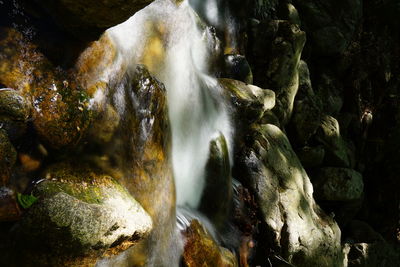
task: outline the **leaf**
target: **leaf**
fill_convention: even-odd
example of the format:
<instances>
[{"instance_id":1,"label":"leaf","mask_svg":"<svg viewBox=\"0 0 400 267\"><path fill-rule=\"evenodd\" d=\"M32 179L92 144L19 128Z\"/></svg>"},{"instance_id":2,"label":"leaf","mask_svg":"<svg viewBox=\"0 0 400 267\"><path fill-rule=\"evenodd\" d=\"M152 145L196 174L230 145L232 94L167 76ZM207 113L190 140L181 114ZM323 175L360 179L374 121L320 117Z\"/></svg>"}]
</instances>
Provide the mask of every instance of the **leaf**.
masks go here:
<instances>
[{"instance_id":1,"label":"leaf","mask_svg":"<svg viewBox=\"0 0 400 267\"><path fill-rule=\"evenodd\" d=\"M39 198L37 198L31 194L29 195L27 195L19 193L17 195L17 200L21 207L25 209L27 209L33 205L38 199Z\"/></svg>"}]
</instances>

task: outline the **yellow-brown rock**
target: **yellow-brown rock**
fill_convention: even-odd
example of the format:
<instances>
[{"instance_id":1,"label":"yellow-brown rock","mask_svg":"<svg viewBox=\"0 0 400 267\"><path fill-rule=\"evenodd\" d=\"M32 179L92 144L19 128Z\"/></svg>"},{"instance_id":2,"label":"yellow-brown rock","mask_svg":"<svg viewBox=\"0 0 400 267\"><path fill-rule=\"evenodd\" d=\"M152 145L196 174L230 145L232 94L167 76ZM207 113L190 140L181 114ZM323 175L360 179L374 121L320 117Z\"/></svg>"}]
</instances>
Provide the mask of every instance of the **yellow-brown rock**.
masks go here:
<instances>
[{"instance_id":1,"label":"yellow-brown rock","mask_svg":"<svg viewBox=\"0 0 400 267\"><path fill-rule=\"evenodd\" d=\"M74 83L74 77L63 71L55 68L41 53L37 51L36 47L27 40L17 31L11 28L0 28L0 56L2 59L0 62L0 82L8 87L14 88L33 103L33 113L32 111L33 124L38 134L43 141L54 148L60 148L70 145L74 145L79 141L88 125L89 119L88 102L88 98L85 91L77 87Z\"/></svg>"},{"instance_id":2,"label":"yellow-brown rock","mask_svg":"<svg viewBox=\"0 0 400 267\"><path fill-rule=\"evenodd\" d=\"M228 250L224 248L217 245L217 244L211 236L197 220L193 220L190 225L185 234L186 236L186 242L183 255L184 263L187 267L212 267L216 266L223 267L238 267L237 260L233 254Z\"/></svg>"}]
</instances>

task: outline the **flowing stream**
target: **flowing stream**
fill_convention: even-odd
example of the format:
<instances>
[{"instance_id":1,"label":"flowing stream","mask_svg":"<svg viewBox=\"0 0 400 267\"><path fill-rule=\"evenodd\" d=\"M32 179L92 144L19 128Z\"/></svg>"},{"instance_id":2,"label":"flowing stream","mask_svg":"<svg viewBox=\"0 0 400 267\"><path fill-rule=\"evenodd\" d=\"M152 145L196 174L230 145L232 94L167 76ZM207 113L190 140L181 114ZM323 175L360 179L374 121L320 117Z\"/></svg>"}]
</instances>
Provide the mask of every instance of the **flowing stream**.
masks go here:
<instances>
[{"instance_id":1,"label":"flowing stream","mask_svg":"<svg viewBox=\"0 0 400 267\"><path fill-rule=\"evenodd\" d=\"M208 18L214 18L214 23L218 23L218 8L217 1L206 1L205 6L199 1L186 1L176 4L168 0L156 0L150 5L138 12L125 22L107 30L106 34L116 47L117 54L111 67L103 73L101 79L111 82L123 69L128 73L133 70L136 64L145 64L151 73L164 84L167 90L168 107L172 133L172 161L176 188L177 206L181 207L180 224L187 218L194 217L199 218L203 216L189 215L191 209L195 211L199 206L205 184L205 167L209 157L210 141L222 134L227 141L228 151L232 154L232 130L222 90L212 72L213 61L221 51L220 43L212 29L204 25L199 17L192 9L191 5L197 8L204 7ZM121 104L117 107L123 110L123 89L119 95L118 88L114 96L114 102ZM166 260L176 262L163 262L167 266L178 266L176 260L179 256L174 259ZM115 262L102 261L98 266L112 266ZM94 101L102 101L103 96L99 95Z\"/></svg>"}]
</instances>

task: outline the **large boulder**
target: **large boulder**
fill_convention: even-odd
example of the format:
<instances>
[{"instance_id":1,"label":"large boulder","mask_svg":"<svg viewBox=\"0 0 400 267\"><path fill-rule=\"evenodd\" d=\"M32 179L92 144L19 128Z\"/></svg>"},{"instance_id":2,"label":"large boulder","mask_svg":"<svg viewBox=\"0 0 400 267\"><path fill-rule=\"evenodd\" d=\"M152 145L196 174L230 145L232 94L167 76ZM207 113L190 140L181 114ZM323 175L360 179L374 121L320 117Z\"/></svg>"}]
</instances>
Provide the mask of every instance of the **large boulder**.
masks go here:
<instances>
[{"instance_id":1,"label":"large boulder","mask_svg":"<svg viewBox=\"0 0 400 267\"><path fill-rule=\"evenodd\" d=\"M266 234L272 238L271 245L275 251L280 251L281 256L290 263L296 266L341 266L340 229L333 219L325 215L315 202L313 198L313 188L307 175L283 132L274 125L253 125L248 137L248 144L240 149L237 156L235 176L249 184L256 197L266 229Z\"/></svg>"},{"instance_id":2,"label":"large boulder","mask_svg":"<svg viewBox=\"0 0 400 267\"><path fill-rule=\"evenodd\" d=\"M81 260L92 265L96 262L97 258L105 253L111 255L125 250L147 236L152 228L152 220L139 203L130 195L128 191L115 180L109 176L88 166L83 165L62 163L52 166L43 174L44 180L37 183L32 193L38 200L12 230L11 239L13 244L11 258L8 264L22 266L36 265L45 266L79 266ZM20 253L24 253L24 257L19 257Z\"/></svg>"}]
</instances>

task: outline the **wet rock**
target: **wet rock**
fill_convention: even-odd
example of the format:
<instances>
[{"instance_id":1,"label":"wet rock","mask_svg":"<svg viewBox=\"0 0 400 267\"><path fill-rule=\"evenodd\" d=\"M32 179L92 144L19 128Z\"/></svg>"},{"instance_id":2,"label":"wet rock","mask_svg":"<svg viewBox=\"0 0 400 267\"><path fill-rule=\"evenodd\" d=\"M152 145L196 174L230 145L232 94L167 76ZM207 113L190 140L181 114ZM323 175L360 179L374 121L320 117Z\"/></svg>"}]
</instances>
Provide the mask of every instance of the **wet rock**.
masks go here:
<instances>
[{"instance_id":1,"label":"wet rock","mask_svg":"<svg viewBox=\"0 0 400 267\"><path fill-rule=\"evenodd\" d=\"M32 194L39 199L29 210L22 220L14 228L12 234L15 245L13 251L24 252L24 259L14 258L15 262L19 262L23 266L30 264L45 266L61 265L66 266L77 266L82 259L87 261L94 260L105 253L110 254L118 253L127 249L148 235L152 227L152 220L139 203L129 194L127 190L111 177L89 167L80 165L63 163L50 167L43 176L47 178L37 184Z\"/></svg>"},{"instance_id":2,"label":"wet rock","mask_svg":"<svg viewBox=\"0 0 400 267\"><path fill-rule=\"evenodd\" d=\"M315 188L315 194L319 199L329 201L349 201L358 200L362 198L364 186L363 182L362 175L354 170L353 169L325 167L327 168L321 168L318 173L313 180L313 184Z\"/></svg>"},{"instance_id":3,"label":"wet rock","mask_svg":"<svg viewBox=\"0 0 400 267\"><path fill-rule=\"evenodd\" d=\"M275 112L283 125L286 125L290 118L292 113L294 99L298 89L299 83L299 75L298 71L301 55L306 38L305 33L299 29L298 25L294 25L287 21L272 20L274 21L262 21L254 30L251 34L250 43L251 44L249 61L254 66L253 73L255 84L265 88L271 88L276 94L277 102Z\"/></svg>"},{"instance_id":4,"label":"wet rock","mask_svg":"<svg viewBox=\"0 0 400 267\"><path fill-rule=\"evenodd\" d=\"M226 79L220 79L219 81L229 95L232 103L236 108L237 116L236 114L236 119L238 123L244 119L249 122L254 121L258 119L267 111L272 109L275 105L275 94L273 91L266 89L262 89L258 87L253 85L249 85L242 82L236 80Z\"/></svg>"},{"instance_id":5,"label":"wet rock","mask_svg":"<svg viewBox=\"0 0 400 267\"><path fill-rule=\"evenodd\" d=\"M0 28L0 56L2 60L0 64L0 83L16 89L23 96L31 101L33 106L32 115L33 125L39 136L45 143L56 149L63 148L68 145L76 145L79 141L88 126L90 118L90 113L88 109L89 101L86 91L74 84L73 77L59 69L54 68L50 62L37 50L37 47L30 42L17 31L9 28Z\"/></svg>"},{"instance_id":6,"label":"wet rock","mask_svg":"<svg viewBox=\"0 0 400 267\"><path fill-rule=\"evenodd\" d=\"M0 129L0 186L3 186L7 184L10 178L12 168L16 162L17 154L17 153L14 147L8 138L8 136L4 130Z\"/></svg>"},{"instance_id":7,"label":"wet rock","mask_svg":"<svg viewBox=\"0 0 400 267\"><path fill-rule=\"evenodd\" d=\"M253 82L253 77L251 69L249 64L244 56L236 54L228 54L224 56L225 62L223 77L241 81L247 84L252 84Z\"/></svg>"},{"instance_id":8,"label":"wet rock","mask_svg":"<svg viewBox=\"0 0 400 267\"><path fill-rule=\"evenodd\" d=\"M307 32L310 36L311 45L314 52L319 55L330 55L342 53L347 47L360 21L362 14L362 1L358 0L356 1L346 0L339 3L332 1L323 1L317 0L307 1L295 0L293 2L297 9L302 20L302 24Z\"/></svg>"},{"instance_id":9,"label":"wet rock","mask_svg":"<svg viewBox=\"0 0 400 267\"><path fill-rule=\"evenodd\" d=\"M341 266L340 230L333 219L325 215L315 202L313 198L313 188L307 175L283 132L273 125L253 125L248 137L248 144L240 148L236 156L234 176L249 184L256 197L266 230L265 234L271 237L271 247L276 251L281 251L281 257L295 266Z\"/></svg>"},{"instance_id":10,"label":"wet rock","mask_svg":"<svg viewBox=\"0 0 400 267\"><path fill-rule=\"evenodd\" d=\"M322 117L321 124L317 131L316 135L316 139L323 145L326 150L326 156L325 161L328 166L346 167L350 167L354 166L354 155L347 144L345 140L341 137L339 125L338 121L334 118L330 116L326 115Z\"/></svg>"},{"instance_id":11,"label":"wet rock","mask_svg":"<svg viewBox=\"0 0 400 267\"><path fill-rule=\"evenodd\" d=\"M0 91L0 128L5 130L10 138L15 139L21 136L25 132L26 128L26 123L30 116L31 112L31 105L29 101L18 92L12 89L8 88L2 88Z\"/></svg>"},{"instance_id":12,"label":"wet rock","mask_svg":"<svg viewBox=\"0 0 400 267\"><path fill-rule=\"evenodd\" d=\"M19 219L21 215L21 211L17 203L16 195L14 191L6 187L0 187L0 222L11 221L15 221Z\"/></svg>"},{"instance_id":13,"label":"wet rock","mask_svg":"<svg viewBox=\"0 0 400 267\"><path fill-rule=\"evenodd\" d=\"M213 266L230 267L237 267L238 265L237 261L234 255L228 250L224 248L219 246L213 239L202 225L196 220L192 220L190 227L186 231L185 235L187 242L186 240L183 256L183 261L186 267L192 267Z\"/></svg>"},{"instance_id":14,"label":"wet rock","mask_svg":"<svg viewBox=\"0 0 400 267\"><path fill-rule=\"evenodd\" d=\"M210 142L210 151L209 158L206 165L206 173L205 177L206 185L201 198L199 210L203 212L219 229L225 224L232 207L231 208L232 198L232 184L229 155L227 144L224 136L221 134Z\"/></svg>"},{"instance_id":15,"label":"wet rock","mask_svg":"<svg viewBox=\"0 0 400 267\"><path fill-rule=\"evenodd\" d=\"M42 9L46 11L47 15L53 18L54 22L63 28L76 35L89 34L93 34L93 31L100 33L105 30L105 29L118 24L126 20L133 15L133 14L152 2L154 0L135 0L123 1L119 0L105 1L97 1L91 0L79 3L71 0L60 0L52 1L46 0L44 1L35 1Z\"/></svg>"},{"instance_id":16,"label":"wet rock","mask_svg":"<svg viewBox=\"0 0 400 267\"><path fill-rule=\"evenodd\" d=\"M305 146L296 152L297 156L298 156L300 161L305 168L314 168L322 165L322 164L324 160L325 152L324 148L322 146L318 146L314 147Z\"/></svg>"}]
</instances>

